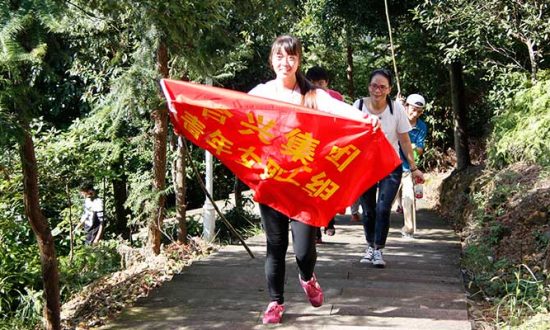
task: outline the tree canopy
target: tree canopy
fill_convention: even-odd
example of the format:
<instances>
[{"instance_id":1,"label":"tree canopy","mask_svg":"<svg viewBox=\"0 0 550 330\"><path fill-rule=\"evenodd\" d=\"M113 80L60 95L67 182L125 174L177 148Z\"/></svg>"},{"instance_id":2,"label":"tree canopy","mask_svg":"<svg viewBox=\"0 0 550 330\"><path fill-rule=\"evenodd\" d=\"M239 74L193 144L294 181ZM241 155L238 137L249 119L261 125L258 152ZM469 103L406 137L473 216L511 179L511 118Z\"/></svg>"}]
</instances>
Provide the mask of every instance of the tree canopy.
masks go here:
<instances>
[{"instance_id":1,"label":"tree canopy","mask_svg":"<svg viewBox=\"0 0 550 330\"><path fill-rule=\"evenodd\" d=\"M40 294L48 290L43 284L39 247L58 254L62 301L85 280L75 284L76 268L84 259L72 261L73 252L82 259L89 252L98 258L90 262L108 272L116 262L112 244L88 251L77 238L73 243L72 230L81 213L78 186L84 181L92 181L105 201L109 227L106 240L114 243L118 237L136 246L166 243L169 235L164 231L155 243L144 241L138 233L162 228L163 219L177 215L176 201L181 192L175 183L178 170L191 179L192 168L176 165L181 152L168 120L166 107L158 82L163 77L204 83L211 79L216 86L245 91L274 77L267 59L271 43L276 36L289 33L300 37L304 46L303 70L319 64L331 73L331 87L343 93L348 103L367 94L369 72L380 67L393 68L384 2L378 1L322 0L203 0L136 1L78 0L10 0L0 2L0 239L0 322L20 318L35 323L44 304ZM454 143L451 86L449 64L460 62L462 69L466 134L486 147L490 166L501 168L517 160L548 167L548 101L550 21L548 1L490 0L481 1L387 0L402 94L420 93L428 100L424 117L430 129L423 165L426 170L443 166ZM234 189L234 177L222 164L215 163L215 199L226 198ZM196 180L186 180L184 209L201 208L205 197ZM189 161L204 171L203 152L192 145ZM190 223L190 234L200 232ZM97 274L82 277L91 281Z\"/></svg>"}]
</instances>

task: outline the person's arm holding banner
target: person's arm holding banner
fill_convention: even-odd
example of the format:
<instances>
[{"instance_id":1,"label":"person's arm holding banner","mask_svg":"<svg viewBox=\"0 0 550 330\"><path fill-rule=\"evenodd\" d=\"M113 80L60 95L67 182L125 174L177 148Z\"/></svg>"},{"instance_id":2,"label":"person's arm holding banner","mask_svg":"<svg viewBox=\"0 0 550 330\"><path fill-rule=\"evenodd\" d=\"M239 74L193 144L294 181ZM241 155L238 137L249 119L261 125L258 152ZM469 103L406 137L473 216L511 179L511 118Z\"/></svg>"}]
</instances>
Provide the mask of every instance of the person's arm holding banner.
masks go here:
<instances>
[{"instance_id":1,"label":"person's arm holding banner","mask_svg":"<svg viewBox=\"0 0 550 330\"><path fill-rule=\"evenodd\" d=\"M263 323L280 323L284 307L285 258L289 242L288 231L292 231L294 249L299 270L299 281L312 305L317 308L323 304L323 293L314 273L317 254L315 246L316 229L327 224L337 211L350 205L369 187L402 163L381 131L378 119L374 116L365 116L349 105L334 99L326 92L313 86L299 70L302 53L300 41L293 36L280 36L273 42L269 61L276 77L272 80L258 85L247 94L209 86L163 79L161 85L168 101L171 119L177 133L183 135L197 145L209 151L254 191L254 200L258 203L267 242L266 273L270 302L263 316Z\"/></svg>"},{"instance_id":2,"label":"person's arm holding banner","mask_svg":"<svg viewBox=\"0 0 550 330\"><path fill-rule=\"evenodd\" d=\"M318 106L318 110L344 117L360 121L365 121L373 126L373 132L379 129L381 124L378 117L370 115L366 113L359 112L356 108L344 102L337 100L331 96L325 91L319 88L315 91L317 92Z\"/></svg>"}]
</instances>

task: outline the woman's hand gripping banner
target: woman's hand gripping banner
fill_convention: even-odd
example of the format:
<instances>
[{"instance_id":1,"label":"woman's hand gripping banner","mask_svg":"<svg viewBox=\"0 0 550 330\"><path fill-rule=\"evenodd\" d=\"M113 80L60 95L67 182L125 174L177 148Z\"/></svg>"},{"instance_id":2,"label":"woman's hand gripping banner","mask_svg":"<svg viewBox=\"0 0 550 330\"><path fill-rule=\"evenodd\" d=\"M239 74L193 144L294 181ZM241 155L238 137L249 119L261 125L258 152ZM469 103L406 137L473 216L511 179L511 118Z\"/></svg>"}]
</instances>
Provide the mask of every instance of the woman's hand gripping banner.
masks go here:
<instances>
[{"instance_id":1,"label":"woman's hand gripping banner","mask_svg":"<svg viewBox=\"0 0 550 330\"><path fill-rule=\"evenodd\" d=\"M186 82L164 79L160 81L169 107L170 117L177 134L182 135L198 146L209 151L231 170L236 176L254 191L254 200L269 206L296 220L315 226L325 226L336 213L352 204L365 191L401 164L400 160L380 129L374 132L370 124L291 104L249 95L241 92Z\"/></svg>"}]
</instances>

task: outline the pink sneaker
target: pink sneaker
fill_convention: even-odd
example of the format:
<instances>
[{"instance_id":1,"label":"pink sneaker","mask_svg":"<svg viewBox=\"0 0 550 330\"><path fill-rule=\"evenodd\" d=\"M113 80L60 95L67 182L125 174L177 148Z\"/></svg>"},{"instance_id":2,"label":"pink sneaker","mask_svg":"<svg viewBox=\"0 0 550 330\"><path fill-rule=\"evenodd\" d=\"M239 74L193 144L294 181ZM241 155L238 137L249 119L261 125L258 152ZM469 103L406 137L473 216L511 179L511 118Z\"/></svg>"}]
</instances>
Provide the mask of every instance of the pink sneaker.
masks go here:
<instances>
[{"instance_id":1,"label":"pink sneaker","mask_svg":"<svg viewBox=\"0 0 550 330\"><path fill-rule=\"evenodd\" d=\"M284 312L285 308L283 304L280 304L276 301L272 301L268 306L264 314L263 319L263 324L271 324L280 323Z\"/></svg>"},{"instance_id":2,"label":"pink sneaker","mask_svg":"<svg viewBox=\"0 0 550 330\"><path fill-rule=\"evenodd\" d=\"M300 274L299 277L300 283L313 307L320 307L323 303L323 296L324 298L323 292L316 278L315 274L313 274L312 278L306 282L302 280Z\"/></svg>"}]
</instances>

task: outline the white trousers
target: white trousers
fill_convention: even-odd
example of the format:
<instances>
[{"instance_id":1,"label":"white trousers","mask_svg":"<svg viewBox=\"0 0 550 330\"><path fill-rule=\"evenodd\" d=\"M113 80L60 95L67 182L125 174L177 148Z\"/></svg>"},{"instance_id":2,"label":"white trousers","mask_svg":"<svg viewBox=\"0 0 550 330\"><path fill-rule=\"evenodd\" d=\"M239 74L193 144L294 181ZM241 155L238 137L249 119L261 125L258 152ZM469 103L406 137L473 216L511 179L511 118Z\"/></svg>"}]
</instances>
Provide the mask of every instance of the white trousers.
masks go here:
<instances>
[{"instance_id":1,"label":"white trousers","mask_svg":"<svg viewBox=\"0 0 550 330\"><path fill-rule=\"evenodd\" d=\"M404 225L402 229L403 232L409 234L414 234L416 230L416 205L414 193L414 188L412 176L410 171L405 171L402 175L401 185L396 197L398 205L402 206L404 218Z\"/></svg>"}]
</instances>

